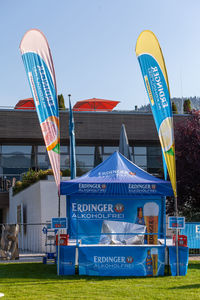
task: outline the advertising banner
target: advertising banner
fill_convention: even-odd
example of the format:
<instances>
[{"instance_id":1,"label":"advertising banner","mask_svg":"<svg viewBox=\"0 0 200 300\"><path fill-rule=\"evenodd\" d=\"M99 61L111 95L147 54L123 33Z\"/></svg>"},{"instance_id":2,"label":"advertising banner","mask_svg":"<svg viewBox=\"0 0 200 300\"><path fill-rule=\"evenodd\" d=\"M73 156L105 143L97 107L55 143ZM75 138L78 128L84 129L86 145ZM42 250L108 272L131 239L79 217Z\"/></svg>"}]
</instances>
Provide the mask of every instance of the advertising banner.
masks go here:
<instances>
[{"instance_id":1,"label":"advertising banner","mask_svg":"<svg viewBox=\"0 0 200 300\"><path fill-rule=\"evenodd\" d=\"M184 276L187 274L189 255L189 248L187 247L180 247L179 245L178 249L179 263L178 262L179 274L180 276ZM176 247L174 246L169 246L169 262L172 276L177 276L177 264Z\"/></svg>"},{"instance_id":2,"label":"advertising banner","mask_svg":"<svg viewBox=\"0 0 200 300\"><path fill-rule=\"evenodd\" d=\"M162 52L159 44L157 39L154 34L150 31L147 30L142 32L138 38L136 46L136 53L140 66L144 82L149 99L160 141L162 150L167 167L169 175L173 189L175 198L177 196L176 185L175 149L174 138L173 122L172 111L169 86L166 68Z\"/></svg>"},{"instance_id":3,"label":"advertising banner","mask_svg":"<svg viewBox=\"0 0 200 300\"><path fill-rule=\"evenodd\" d=\"M190 222L192 223L185 223L185 228L180 230L180 234L182 235L186 235L187 237L187 244L189 248L194 249L200 249L200 223L198 222L194 223Z\"/></svg>"},{"instance_id":4,"label":"advertising banner","mask_svg":"<svg viewBox=\"0 0 200 300\"><path fill-rule=\"evenodd\" d=\"M48 43L44 35L38 30L32 29L25 34L21 42L20 47L22 58L28 78L29 83L34 101L40 124L46 147L57 186L59 191L60 185L60 136L59 113L57 95L56 82L53 62Z\"/></svg>"},{"instance_id":5,"label":"advertising banner","mask_svg":"<svg viewBox=\"0 0 200 300\"><path fill-rule=\"evenodd\" d=\"M165 258L165 247L161 246L155 247L147 247L149 246L140 247L126 246L128 247L100 246L85 247L79 246L79 275L108 276L149 276L147 277L156 276L164 276Z\"/></svg>"},{"instance_id":6,"label":"advertising banner","mask_svg":"<svg viewBox=\"0 0 200 300\"><path fill-rule=\"evenodd\" d=\"M158 236L153 234L158 232L159 236L163 233L163 198L158 198L153 200L139 199L130 200L128 199L96 199L98 198L90 199L82 199L74 197L70 197L69 206L69 234L71 238L81 239L81 244L136 244L157 244ZM144 235L145 231L148 235Z\"/></svg>"}]
</instances>

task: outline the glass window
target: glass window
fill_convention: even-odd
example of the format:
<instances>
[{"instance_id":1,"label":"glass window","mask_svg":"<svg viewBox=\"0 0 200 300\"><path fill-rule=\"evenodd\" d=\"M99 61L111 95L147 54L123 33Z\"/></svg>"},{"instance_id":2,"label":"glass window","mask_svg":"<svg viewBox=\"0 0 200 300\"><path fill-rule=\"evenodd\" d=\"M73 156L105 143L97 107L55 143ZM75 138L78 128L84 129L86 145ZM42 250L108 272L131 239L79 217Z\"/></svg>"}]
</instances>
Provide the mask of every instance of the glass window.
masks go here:
<instances>
[{"instance_id":1,"label":"glass window","mask_svg":"<svg viewBox=\"0 0 200 300\"><path fill-rule=\"evenodd\" d=\"M31 168L32 166L32 162L31 155L23 155L16 154L14 155L2 155L1 158L1 167L6 168Z\"/></svg>"},{"instance_id":2,"label":"glass window","mask_svg":"<svg viewBox=\"0 0 200 300\"><path fill-rule=\"evenodd\" d=\"M47 152L46 147L47 146L40 146L42 145L38 146L38 150L37 148L38 153L46 153Z\"/></svg>"},{"instance_id":3,"label":"glass window","mask_svg":"<svg viewBox=\"0 0 200 300\"><path fill-rule=\"evenodd\" d=\"M6 178L10 180L14 177L18 180L20 180L21 176L21 174L25 173L30 169L28 168L3 168L3 173Z\"/></svg>"},{"instance_id":4,"label":"glass window","mask_svg":"<svg viewBox=\"0 0 200 300\"><path fill-rule=\"evenodd\" d=\"M67 155L61 154L60 159L60 163L62 168L69 168L69 156Z\"/></svg>"},{"instance_id":5,"label":"glass window","mask_svg":"<svg viewBox=\"0 0 200 300\"><path fill-rule=\"evenodd\" d=\"M76 154L90 154L94 155L94 151L95 147L93 146L76 146Z\"/></svg>"},{"instance_id":6,"label":"glass window","mask_svg":"<svg viewBox=\"0 0 200 300\"><path fill-rule=\"evenodd\" d=\"M146 167L147 165L147 160L146 156L136 156L135 154L135 164L139 166L140 167Z\"/></svg>"},{"instance_id":7,"label":"glass window","mask_svg":"<svg viewBox=\"0 0 200 300\"><path fill-rule=\"evenodd\" d=\"M77 166L89 166L93 167L94 161L94 157L90 155L76 155Z\"/></svg>"},{"instance_id":8,"label":"glass window","mask_svg":"<svg viewBox=\"0 0 200 300\"><path fill-rule=\"evenodd\" d=\"M103 155L103 161L104 161L111 155Z\"/></svg>"},{"instance_id":9,"label":"glass window","mask_svg":"<svg viewBox=\"0 0 200 300\"><path fill-rule=\"evenodd\" d=\"M119 147L117 146L104 146L104 153L107 154L112 154L114 152L119 150Z\"/></svg>"},{"instance_id":10,"label":"glass window","mask_svg":"<svg viewBox=\"0 0 200 300\"><path fill-rule=\"evenodd\" d=\"M146 155L147 154L147 150L146 147L134 147L134 154L137 155Z\"/></svg>"},{"instance_id":11,"label":"glass window","mask_svg":"<svg viewBox=\"0 0 200 300\"><path fill-rule=\"evenodd\" d=\"M60 146L60 153L66 153L67 155L68 151L68 146Z\"/></svg>"},{"instance_id":12,"label":"glass window","mask_svg":"<svg viewBox=\"0 0 200 300\"><path fill-rule=\"evenodd\" d=\"M39 154L38 156L37 154L38 163L38 167L41 168L48 169L46 168L51 168L48 156L47 154Z\"/></svg>"},{"instance_id":13,"label":"glass window","mask_svg":"<svg viewBox=\"0 0 200 300\"><path fill-rule=\"evenodd\" d=\"M31 154L32 150L32 146L16 145L2 145L2 153L5 154Z\"/></svg>"},{"instance_id":14,"label":"glass window","mask_svg":"<svg viewBox=\"0 0 200 300\"><path fill-rule=\"evenodd\" d=\"M147 162L148 168L162 168L162 160L161 156L148 156L148 160L147 158L148 164Z\"/></svg>"},{"instance_id":15,"label":"glass window","mask_svg":"<svg viewBox=\"0 0 200 300\"><path fill-rule=\"evenodd\" d=\"M161 147L159 146L156 146L152 147L147 147L147 152L148 156L153 156L151 155L156 156L161 156Z\"/></svg>"}]
</instances>

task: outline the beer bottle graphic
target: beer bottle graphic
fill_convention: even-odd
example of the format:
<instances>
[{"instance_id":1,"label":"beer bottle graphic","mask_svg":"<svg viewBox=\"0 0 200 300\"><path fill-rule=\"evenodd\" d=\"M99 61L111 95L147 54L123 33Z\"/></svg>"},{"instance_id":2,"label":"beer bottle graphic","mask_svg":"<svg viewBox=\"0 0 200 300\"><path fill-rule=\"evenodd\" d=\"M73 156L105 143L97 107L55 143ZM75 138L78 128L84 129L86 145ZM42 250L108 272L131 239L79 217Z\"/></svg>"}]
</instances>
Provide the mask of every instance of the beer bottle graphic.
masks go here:
<instances>
[{"instance_id":1,"label":"beer bottle graphic","mask_svg":"<svg viewBox=\"0 0 200 300\"><path fill-rule=\"evenodd\" d=\"M141 225L145 225L145 221L143 215L143 208L142 207L138 207L137 210L137 215L136 222L134 223Z\"/></svg>"},{"instance_id":2,"label":"beer bottle graphic","mask_svg":"<svg viewBox=\"0 0 200 300\"><path fill-rule=\"evenodd\" d=\"M146 275L149 276L153 276L153 263L151 254L151 250L147 250L146 265Z\"/></svg>"}]
</instances>

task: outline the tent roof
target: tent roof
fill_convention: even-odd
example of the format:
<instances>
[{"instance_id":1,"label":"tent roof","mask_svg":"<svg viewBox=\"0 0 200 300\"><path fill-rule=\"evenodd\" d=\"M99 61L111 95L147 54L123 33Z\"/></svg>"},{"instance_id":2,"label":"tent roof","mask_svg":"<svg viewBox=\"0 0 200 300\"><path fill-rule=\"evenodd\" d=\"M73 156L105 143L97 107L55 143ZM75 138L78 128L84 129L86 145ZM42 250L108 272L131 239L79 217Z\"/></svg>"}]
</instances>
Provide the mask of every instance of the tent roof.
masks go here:
<instances>
[{"instance_id":1,"label":"tent roof","mask_svg":"<svg viewBox=\"0 0 200 300\"><path fill-rule=\"evenodd\" d=\"M120 153L116 151L103 162L95 168L89 172L79 178L68 181L61 182L61 194L64 195L76 194L99 195L124 195L128 196L139 195L149 195L172 196L173 192L170 182L159 179L151 175L143 170L127 159Z\"/></svg>"}]
</instances>

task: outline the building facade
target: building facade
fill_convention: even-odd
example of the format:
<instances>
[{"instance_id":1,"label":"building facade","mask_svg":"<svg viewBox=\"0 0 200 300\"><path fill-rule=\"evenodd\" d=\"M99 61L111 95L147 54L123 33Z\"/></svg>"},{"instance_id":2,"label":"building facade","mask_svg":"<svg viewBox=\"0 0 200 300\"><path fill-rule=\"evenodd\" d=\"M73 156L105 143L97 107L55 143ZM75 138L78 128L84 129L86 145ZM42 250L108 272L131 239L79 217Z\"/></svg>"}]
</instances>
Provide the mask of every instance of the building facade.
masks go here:
<instances>
[{"instance_id":1,"label":"building facade","mask_svg":"<svg viewBox=\"0 0 200 300\"><path fill-rule=\"evenodd\" d=\"M88 171L103 161L116 150L118 150L121 125L125 124L133 162L140 167L152 174L157 174L162 168L162 158L160 145L152 114L148 113L132 112L124 112L114 111L112 112L74 112L76 144L76 154L77 166L82 173ZM2 211L8 204L5 192L9 184L11 184L14 177L18 181L22 173L27 172L30 168L35 169L46 169L51 168L42 135L36 111L28 110L6 110L4 109L0 111L0 179L0 223L3 221L1 217ZM66 110L60 112L61 142L61 170L69 169L69 134L68 130L69 116L69 112ZM186 116L182 115L175 115L175 123Z\"/></svg>"}]
</instances>

